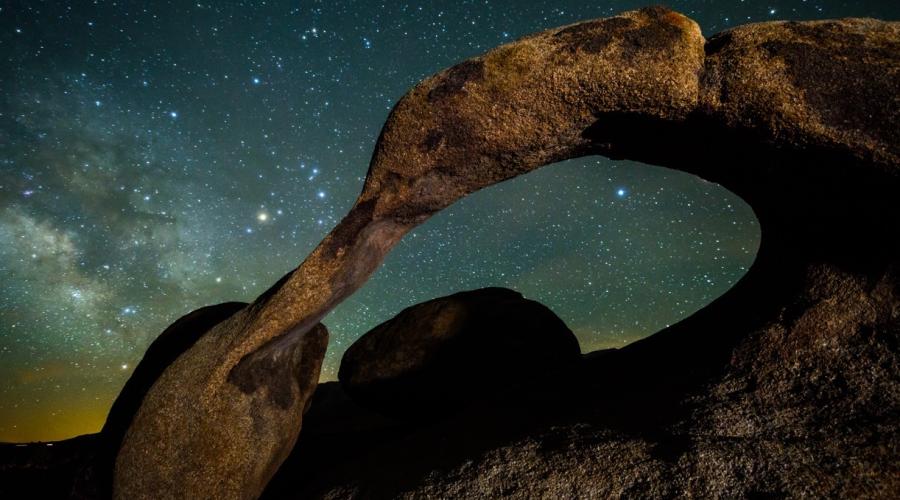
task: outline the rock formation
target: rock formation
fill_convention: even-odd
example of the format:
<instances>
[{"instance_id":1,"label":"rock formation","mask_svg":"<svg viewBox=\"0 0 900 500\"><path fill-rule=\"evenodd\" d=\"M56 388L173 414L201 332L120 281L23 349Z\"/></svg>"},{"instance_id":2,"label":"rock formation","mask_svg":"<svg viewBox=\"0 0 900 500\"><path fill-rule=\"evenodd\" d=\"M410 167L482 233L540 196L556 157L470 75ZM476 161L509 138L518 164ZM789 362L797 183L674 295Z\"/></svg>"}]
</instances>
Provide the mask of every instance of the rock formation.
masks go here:
<instances>
[{"instance_id":1,"label":"rock formation","mask_svg":"<svg viewBox=\"0 0 900 500\"><path fill-rule=\"evenodd\" d=\"M453 294L410 307L365 334L348 348L341 361L339 377L344 390L358 403L384 414L402 417L422 418L423 414L449 414L478 398L494 396L514 383L527 383L568 365L575 364L580 356L578 341L562 320L540 303L525 299L517 292L502 288L487 288Z\"/></svg>"},{"instance_id":2,"label":"rock formation","mask_svg":"<svg viewBox=\"0 0 900 500\"><path fill-rule=\"evenodd\" d=\"M397 103L379 137L362 193L348 214L300 266L253 303L212 328L163 372L142 402L124 438L116 462L114 488L117 498L186 496L249 497L258 494L292 445L311 388L307 377L317 373L326 335L314 326L335 305L359 288L401 236L431 215L473 191L563 159L595 153L681 169L730 188L754 207L762 228L762 244L754 268L731 291L694 316L646 340L593 360L582 378L605 382L580 395L593 401L561 426L556 412L546 416L548 424L507 425L477 446L464 439L453 445L458 453L481 451L453 465L453 452L440 459L446 475L391 471L325 487L331 494L392 492L384 481L401 477L405 495L534 495L679 494L734 496L767 493L890 496L900 490L898 465L898 375L896 351L900 309L898 266L900 126L897 85L900 69L900 24L863 19L747 25L705 40L692 20L663 8L651 8L538 33L461 63L421 82ZM397 450L406 455L430 443L425 437ZM406 458L419 472L430 465Z\"/></svg>"},{"instance_id":3,"label":"rock formation","mask_svg":"<svg viewBox=\"0 0 900 500\"><path fill-rule=\"evenodd\" d=\"M132 419L146 394L165 369L212 327L248 305L240 302L228 302L201 308L191 312L180 318L162 332L151 344L114 402L95 445L97 456L80 475L74 488L76 496L88 498L99 496L106 498L111 495L112 472L115 458Z\"/></svg>"},{"instance_id":4,"label":"rock formation","mask_svg":"<svg viewBox=\"0 0 900 500\"><path fill-rule=\"evenodd\" d=\"M114 404L99 438L97 458L89 464L92 470L83 471L73 494L85 497L108 497L110 481L107 475L110 470L114 471L111 493L118 497L160 498L227 497L257 497L294 445L304 413L317 383L328 337L327 329L320 323L302 335L275 339L245 357L231 370L228 380L238 390L247 395L243 400L247 413L237 413L230 409L220 409L223 420L216 428L204 427L188 420L178 423L195 433L185 443L156 443L152 449L186 446L193 454L179 456L179 462L160 463L156 457L140 450L126 466L131 473L124 475L122 454L128 444L122 437L133 421L132 417L150 394L158 377L214 327L246 308L247 304L226 303L197 310L176 321L150 347ZM146 463L154 465L144 470L136 468Z\"/></svg>"}]
</instances>

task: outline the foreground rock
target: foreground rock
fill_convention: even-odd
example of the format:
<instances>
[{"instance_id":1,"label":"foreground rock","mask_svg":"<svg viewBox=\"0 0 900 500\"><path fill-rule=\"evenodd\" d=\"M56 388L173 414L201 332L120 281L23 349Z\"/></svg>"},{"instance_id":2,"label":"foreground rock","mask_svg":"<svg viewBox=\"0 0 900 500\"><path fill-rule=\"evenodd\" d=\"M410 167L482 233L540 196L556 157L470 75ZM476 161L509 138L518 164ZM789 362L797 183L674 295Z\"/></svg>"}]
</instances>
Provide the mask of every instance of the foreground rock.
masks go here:
<instances>
[{"instance_id":1,"label":"foreground rock","mask_svg":"<svg viewBox=\"0 0 900 500\"><path fill-rule=\"evenodd\" d=\"M347 349L341 361L339 378L346 393L359 404L389 415L416 417L429 413L447 414L475 399L496 394L515 383L526 383L559 368L576 363L580 356L579 344L573 334L555 314L540 303L525 299L518 293L504 288L485 288L431 300L408 308L364 335Z\"/></svg>"},{"instance_id":2,"label":"foreground rock","mask_svg":"<svg viewBox=\"0 0 900 500\"><path fill-rule=\"evenodd\" d=\"M315 327L327 312L359 287L405 233L466 194L551 163L591 153L631 159L688 171L732 189L754 207L763 231L757 263L733 290L697 314L650 339L598 358L609 361L583 372L579 391L510 412L447 421L445 432L411 436L379 458L374 445L324 474L312 466L298 476L324 495L638 495L747 496L772 493L811 496L895 496L900 489L898 365L900 233L900 103L895 92L900 66L900 24L866 20L759 24L735 29L706 41L693 21L666 9L652 8L538 33L466 61L421 82L398 102L381 132L362 193L347 215L299 267L253 303L212 328L163 372L143 400L125 436L116 461L115 492L118 497L201 495L233 498L256 495L283 458L295 435L324 343L324 332ZM564 402L577 397L590 402L565 413Z\"/></svg>"},{"instance_id":3,"label":"foreground rock","mask_svg":"<svg viewBox=\"0 0 900 500\"><path fill-rule=\"evenodd\" d=\"M289 335L275 339L247 356L230 371L228 379L234 390L244 394L241 407L222 407L224 400L212 404L223 421L211 426L201 421L182 423L193 427L194 433L185 441L167 443L147 442L155 434L130 435L123 441L115 463L112 493L116 498L253 498L258 496L292 448L301 427L302 417L316 386L327 345L328 334L324 325L319 324L301 335ZM171 445L193 450L189 456L176 451L181 460L167 463L170 454L155 455L147 453L148 449L167 449ZM132 421L131 429L160 423ZM115 434L119 422L114 421L107 425ZM155 368L160 360L152 359L147 362ZM162 357L171 358L171 353L158 352ZM188 387L193 381L188 379L181 382ZM122 405L132 406L130 399ZM152 389L144 398L153 394Z\"/></svg>"},{"instance_id":4,"label":"foreground rock","mask_svg":"<svg viewBox=\"0 0 900 500\"><path fill-rule=\"evenodd\" d=\"M150 345L113 404L96 442L96 457L81 471L74 487L74 495L81 498L110 497L112 493L112 475L115 459L126 431L145 396L159 376L173 361L213 327L248 305L241 302L227 302L195 310L178 319L161 333Z\"/></svg>"},{"instance_id":5,"label":"foreground rock","mask_svg":"<svg viewBox=\"0 0 900 500\"><path fill-rule=\"evenodd\" d=\"M77 448L79 461L73 463L77 467L68 472L71 478L56 481L56 488L71 492L71 498L107 498L112 495L114 463L125 433L148 391L163 371L213 327L245 308L248 304L237 302L229 302L198 309L180 318L162 332L149 347L112 406L104 426L100 433L69 441L82 444ZM293 366L299 378L307 384L316 382L318 376L315 359L305 362L297 358L303 353L295 353L292 358L285 358L273 364L272 369L282 375ZM327 332L321 323L316 329L316 335L321 335L327 341ZM305 353L311 357L319 356L314 345ZM245 453L249 460L253 460L255 448L248 448ZM313 391L305 386L304 390L307 400ZM76 449L66 441L62 449ZM294 433L300 428L298 423Z\"/></svg>"}]
</instances>

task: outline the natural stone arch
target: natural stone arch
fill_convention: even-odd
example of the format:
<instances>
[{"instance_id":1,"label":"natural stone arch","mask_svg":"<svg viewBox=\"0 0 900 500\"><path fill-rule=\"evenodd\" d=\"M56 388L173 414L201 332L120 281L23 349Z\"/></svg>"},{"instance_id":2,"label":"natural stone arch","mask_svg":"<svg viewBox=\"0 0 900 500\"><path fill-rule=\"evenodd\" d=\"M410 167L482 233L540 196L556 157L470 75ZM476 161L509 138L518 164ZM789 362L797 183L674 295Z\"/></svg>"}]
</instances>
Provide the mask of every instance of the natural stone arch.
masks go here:
<instances>
[{"instance_id":1,"label":"natural stone arch","mask_svg":"<svg viewBox=\"0 0 900 500\"><path fill-rule=\"evenodd\" d=\"M682 169L723 185L750 202L763 226L758 262L735 288L690 319L626 350L621 356L669 372L665 394L673 399L728 364L728 357L753 339L791 329L811 311L827 316L832 306L853 312L846 324L832 327L851 329L878 322L896 325L898 244L891 238L898 228L898 104L894 90L900 68L897 24L865 20L751 25L705 40L693 20L658 7L544 31L498 48L425 79L397 103L379 137L362 193L348 214L300 266L250 305L211 329L164 371L145 397L125 436L115 465L114 492L118 498L182 496L253 497L260 493L294 442L309 395L309 380L292 380L284 374L319 372L314 357L321 356L322 336L308 333L333 306L357 290L406 231L472 191L564 159L593 153ZM724 154L735 154L731 165L721 165Z\"/></svg>"}]
</instances>

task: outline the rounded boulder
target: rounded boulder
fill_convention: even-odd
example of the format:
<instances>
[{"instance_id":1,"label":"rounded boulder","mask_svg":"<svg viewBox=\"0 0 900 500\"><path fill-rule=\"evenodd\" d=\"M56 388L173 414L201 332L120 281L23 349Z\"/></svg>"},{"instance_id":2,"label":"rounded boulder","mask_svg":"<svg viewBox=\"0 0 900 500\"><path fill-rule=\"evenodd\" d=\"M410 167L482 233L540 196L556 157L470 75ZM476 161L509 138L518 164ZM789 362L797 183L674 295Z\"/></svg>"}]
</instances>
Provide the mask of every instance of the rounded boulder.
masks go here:
<instances>
[{"instance_id":1,"label":"rounded boulder","mask_svg":"<svg viewBox=\"0 0 900 500\"><path fill-rule=\"evenodd\" d=\"M544 305L524 298L520 293L505 288L485 288L442 297L412 306L363 335L344 353L339 371L339 379L348 396L360 405L390 416L411 417L431 413L446 413L477 399L499 393L514 384L532 381L552 371L578 362L580 351L578 341L563 321Z\"/></svg>"}]
</instances>

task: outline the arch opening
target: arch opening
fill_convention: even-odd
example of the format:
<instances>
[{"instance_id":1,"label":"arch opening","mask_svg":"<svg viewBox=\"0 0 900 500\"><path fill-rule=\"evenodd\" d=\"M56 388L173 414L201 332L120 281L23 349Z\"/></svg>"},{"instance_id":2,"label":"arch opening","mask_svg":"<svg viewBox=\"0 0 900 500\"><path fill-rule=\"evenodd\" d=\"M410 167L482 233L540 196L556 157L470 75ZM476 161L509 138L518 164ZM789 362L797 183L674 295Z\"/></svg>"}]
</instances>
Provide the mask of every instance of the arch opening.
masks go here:
<instances>
[{"instance_id":1,"label":"arch opening","mask_svg":"<svg viewBox=\"0 0 900 500\"><path fill-rule=\"evenodd\" d=\"M578 337L583 353L624 346L653 334L693 314L729 290L747 272L755 258L760 239L760 227L751 207L728 189L685 172L629 161L614 161L597 155L560 162L473 193L432 217L401 240L370 280L324 319L337 340L331 344L323 369L322 380L334 380L345 349L362 334L409 306L460 291L495 286L510 288L551 308Z\"/></svg>"}]
</instances>

